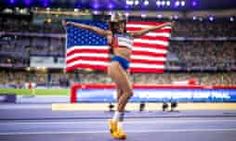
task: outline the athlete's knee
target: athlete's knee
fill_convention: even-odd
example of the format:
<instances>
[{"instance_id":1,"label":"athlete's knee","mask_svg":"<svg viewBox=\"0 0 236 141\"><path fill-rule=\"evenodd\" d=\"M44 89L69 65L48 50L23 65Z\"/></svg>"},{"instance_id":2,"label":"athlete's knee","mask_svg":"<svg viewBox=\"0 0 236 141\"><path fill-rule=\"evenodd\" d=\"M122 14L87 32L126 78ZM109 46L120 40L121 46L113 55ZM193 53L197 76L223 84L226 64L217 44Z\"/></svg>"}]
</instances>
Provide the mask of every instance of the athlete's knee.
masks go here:
<instances>
[{"instance_id":1,"label":"athlete's knee","mask_svg":"<svg viewBox=\"0 0 236 141\"><path fill-rule=\"evenodd\" d=\"M129 95L132 96L133 94L133 90L130 90Z\"/></svg>"},{"instance_id":2,"label":"athlete's knee","mask_svg":"<svg viewBox=\"0 0 236 141\"><path fill-rule=\"evenodd\" d=\"M133 96L133 92L132 90L129 94L129 99Z\"/></svg>"},{"instance_id":3,"label":"athlete's knee","mask_svg":"<svg viewBox=\"0 0 236 141\"><path fill-rule=\"evenodd\" d=\"M133 95L133 91L130 87L130 89L128 89L124 92L130 97Z\"/></svg>"}]
</instances>

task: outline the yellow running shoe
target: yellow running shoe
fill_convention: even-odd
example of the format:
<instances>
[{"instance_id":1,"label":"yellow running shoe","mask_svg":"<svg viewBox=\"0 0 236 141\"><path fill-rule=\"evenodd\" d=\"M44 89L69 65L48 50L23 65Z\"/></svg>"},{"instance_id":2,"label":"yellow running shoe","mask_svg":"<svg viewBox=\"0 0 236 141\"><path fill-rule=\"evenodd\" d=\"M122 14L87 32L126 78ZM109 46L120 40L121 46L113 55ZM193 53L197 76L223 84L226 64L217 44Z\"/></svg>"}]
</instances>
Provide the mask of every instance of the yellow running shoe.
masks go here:
<instances>
[{"instance_id":1,"label":"yellow running shoe","mask_svg":"<svg viewBox=\"0 0 236 141\"><path fill-rule=\"evenodd\" d=\"M115 120L110 119L108 122L109 129L112 136L113 136L113 133L117 131L118 127L118 121L113 121Z\"/></svg>"},{"instance_id":2,"label":"yellow running shoe","mask_svg":"<svg viewBox=\"0 0 236 141\"><path fill-rule=\"evenodd\" d=\"M113 137L116 139L126 139L127 138L127 134L120 128L118 128L116 132L113 133Z\"/></svg>"}]
</instances>

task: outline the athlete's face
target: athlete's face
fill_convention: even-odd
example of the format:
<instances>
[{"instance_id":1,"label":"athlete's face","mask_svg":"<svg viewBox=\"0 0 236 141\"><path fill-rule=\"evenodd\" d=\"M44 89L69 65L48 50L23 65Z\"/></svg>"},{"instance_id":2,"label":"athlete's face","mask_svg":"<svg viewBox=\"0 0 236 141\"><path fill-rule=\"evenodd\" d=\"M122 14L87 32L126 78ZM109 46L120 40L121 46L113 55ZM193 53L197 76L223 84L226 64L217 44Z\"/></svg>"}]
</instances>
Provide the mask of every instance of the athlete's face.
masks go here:
<instances>
[{"instance_id":1,"label":"athlete's face","mask_svg":"<svg viewBox=\"0 0 236 141\"><path fill-rule=\"evenodd\" d=\"M119 23L115 23L115 25L114 25L116 30L121 33L124 33L125 31L125 22L117 22Z\"/></svg>"}]
</instances>

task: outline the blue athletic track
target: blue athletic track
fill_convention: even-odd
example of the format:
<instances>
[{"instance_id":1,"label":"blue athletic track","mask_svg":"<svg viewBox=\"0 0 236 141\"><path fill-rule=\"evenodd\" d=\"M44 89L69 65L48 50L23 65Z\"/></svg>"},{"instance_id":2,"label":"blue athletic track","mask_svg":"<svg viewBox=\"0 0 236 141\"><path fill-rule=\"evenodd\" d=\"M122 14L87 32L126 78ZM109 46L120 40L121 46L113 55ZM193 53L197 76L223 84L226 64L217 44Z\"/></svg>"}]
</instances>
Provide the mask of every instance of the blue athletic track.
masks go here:
<instances>
[{"instance_id":1,"label":"blue athletic track","mask_svg":"<svg viewBox=\"0 0 236 141\"><path fill-rule=\"evenodd\" d=\"M19 105L15 104L4 104L0 106L0 141L115 141L109 134L107 124L107 119L112 116L113 112L103 111L88 111L90 112L82 111L51 111L51 104L23 104ZM128 135L127 141L207 141L235 141L236 137L236 111L225 110L219 111L177 111L173 112L151 111L137 112L139 111L127 111L126 115L126 119L124 123L124 128Z\"/></svg>"}]
</instances>

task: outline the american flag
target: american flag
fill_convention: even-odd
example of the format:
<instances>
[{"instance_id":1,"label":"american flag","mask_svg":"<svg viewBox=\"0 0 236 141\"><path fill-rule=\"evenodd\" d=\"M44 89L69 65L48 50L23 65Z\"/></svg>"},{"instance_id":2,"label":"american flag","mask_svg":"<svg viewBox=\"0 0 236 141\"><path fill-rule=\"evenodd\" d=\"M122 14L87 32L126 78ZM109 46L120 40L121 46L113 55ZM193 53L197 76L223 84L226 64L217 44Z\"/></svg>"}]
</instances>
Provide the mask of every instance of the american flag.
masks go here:
<instances>
[{"instance_id":1,"label":"american flag","mask_svg":"<svg viewBox=\"0 0 236 141\"><path fill-rule=\"evenodd\" d=\"M67 31L66 52L66 72L72 71L78 69L92 69L106 71L108 65L110 61L109 54L109 48L106 38L95 33L87 30L82 29L72 26L67 26L66 31ZM164 72L165 68L165 63L167 55L168 48L171 31L172 30L170 26L166 26L161 29L147 33L147 34L139 38L135 38L132 50L130 69L131 72L145 72L160 73ZM136 21L132 21L127 23L127 31L138 31L155 25L159 25L165 22L150 22ZM99 27L104 29L108 29L108 25L106 22L98 21L73 21L76 22Z\"/></svg>"}]
</instances>

